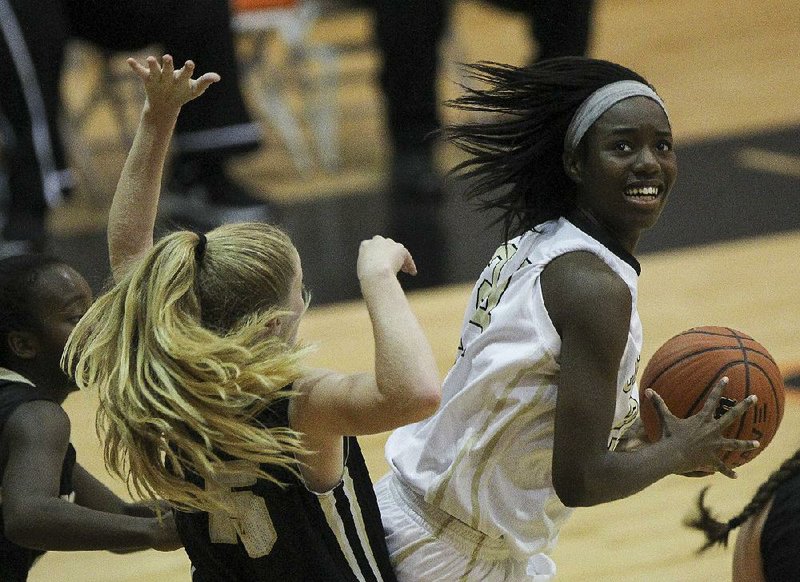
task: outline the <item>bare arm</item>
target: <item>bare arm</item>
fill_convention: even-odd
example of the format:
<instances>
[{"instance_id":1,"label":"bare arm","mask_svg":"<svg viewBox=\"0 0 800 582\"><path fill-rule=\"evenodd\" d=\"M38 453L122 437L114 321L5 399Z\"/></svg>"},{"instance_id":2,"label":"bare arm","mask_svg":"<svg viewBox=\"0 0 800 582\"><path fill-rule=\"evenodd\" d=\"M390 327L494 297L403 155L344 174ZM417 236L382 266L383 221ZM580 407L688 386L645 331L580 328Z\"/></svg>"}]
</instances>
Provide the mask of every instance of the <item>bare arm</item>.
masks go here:
<instances>
[{"instance_id":1,"label":"bare arm","mask_svg":"<svg viewBox=\"0 0 800 582\"><path fill-rule=\"evenodd\" d=\"M8 460L3 475L3 501L2 505L6 537L21 546L44 550L99 550L126 551L150 548L165 550L181 547L172 521L160 525L156 518L133 517L100 511L72 503L59 497L59 488L62 465L69 441L69 420L59 405L47 401L34 401L20 406L9 419L3 434L8 453ZM86 498L86 493L76 492L76 497ZM79 474L77 486L85 482Z\"/></svg>"},{"instance_id":2,"label":"bare arm","mask_svg":"<svg viewBox=\"0 0 800 582\"><path fill-rule=\"evenodd\" d=\"M688 472L711 466L732 475L718 458L718 452L725 449L740 450L755 448L750 441L733 441L722 437L722 430L753 403L746 400L717 421L713 416L713 409L724 385L717 386L701 412L685 420L676 419L655 397L657 407L665 422L664 436L660 441L629 451L608 451L607 443L614 415L619 367L627 340L631 309L631 296L626 284L597 257L589 253L575 252L560 257L547 266L542 275L542 287L546 307L562 339L553 456L553 480L557 493L565 504L574 506L599 504L632 495L669 474Z\"/></svg>"},{"instance_id":3,"label":"bare arm","mask_svg":"<svg viewBox=\"0 0 800 582\"><path fill-rule=\"evenodd\" d=\"M132 59L128 59L129 64L137 76L142 79L147 95L133 144L126 161L111 204L108 225L109 255L114 279L119 280L126 270L146 253L153 246L153 231L155 222L164 166L175 124L182 105L202 94L210 84L219 80L217 73L206 73L196 80L191 78L195 65L189 60L180 70L174 71L172 58L165 54L162 67L154 57L148 57L146 67Z\"/></svg>"},{"instance_id":4,"label":"bare arm","mask_svg":"<svg viewBox=\"0 0 800 582\"><path fill-rule=\"evenodd\" d=\"M761 552L761 536L763 528L772 506L772 500L770 500L759 513L755 514L742 524L737 535L733 555L732 582L765 582Z\"/></svg>"},{"instance_id":5,"label":"bare arm","mask_svg":"<svg viewBox=\"0 0 800 582\"><path fill-rule=\"evenodd\" d=\"M88 508L109 513L140 517L156 517L156 505L150 503L125 501L117 495L80 465L76 463L73 472L73 485L76 494L75 503ZM158 508L162 514L168 513L172 509L167 502L159 502Z\"/></svg>"},{"instance_id":6,"label":"bare arm","mask_svg":"<svg viewBox=\"0 0 800 582\"><path fill-rule=\"evenodd\" d=\"M308 448L322 452L339 446L342 435L372 434L424 419L437 409L441 394L439 374L431 347L410 306L395 275L400 269L415 275L416 269L409 253L401 244L375 236L372 240L362 242L359 255L358 273L362 291L371 319L375 346L375 374L365 373L348 375L316 370L294 384L302 395L293 401L291 413L292 427L306 434ZM313 457L309 461L320 462Z\"/></svg>"}]
</instances>

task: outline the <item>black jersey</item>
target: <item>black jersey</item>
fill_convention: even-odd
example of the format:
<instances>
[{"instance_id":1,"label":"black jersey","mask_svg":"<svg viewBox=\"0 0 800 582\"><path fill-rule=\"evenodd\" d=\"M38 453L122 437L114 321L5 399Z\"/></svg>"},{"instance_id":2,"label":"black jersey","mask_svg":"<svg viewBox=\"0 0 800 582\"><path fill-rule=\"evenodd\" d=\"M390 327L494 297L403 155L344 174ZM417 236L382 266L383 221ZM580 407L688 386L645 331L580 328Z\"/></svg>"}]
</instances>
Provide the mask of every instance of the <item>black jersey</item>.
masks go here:
<instances>
[{"instance_id":1,"label":"black jersey","mask_svg":"<svg viewBox=\"0 0 800 582\"><path fill-rule=\"evenodd\" d=\"M0 488L0 581L5 582L18 582L26 580L30 569L34 563L44 552L19 546L7 539L4 533L4 524L2 516L2 492ZM0 379L0 435L8 420L16 409L24 403L39 400L53 400L36 387L28 384ZM74 491L72 483L72 476L76 458L75 450L70 442L68 446L62 466L59 491L59 495L66 498L74 498ZM0 480L2 474L3 466L0 470Z\"/></svg>"},{"instance_id":2,"label":"black jersey","mask_svg":"<svg viewBox=\"0 0 800 582\"><path fill-rule=\"evenodd\" d=\"M369 474L356 438L348 436L345 441L345 469L341 483L330 492L321 495L308 491L301 479L284 470L269 468L286 487L282 488L268 481L229 483L224 485L237 500L241 512L235 516L225 513L177 512L176 519L179 533L192 563L193 582L248 582L277 581L281 582L392 581L396 579L390 563L378 507ZM266 427L288 426L288 398L283 398L259 416L258 421ZM202 487L202 480L194 474L188 479Z\"/></svg>"},{"instance_id":3,"label":"black jersey","mask_svg":"<svg viewBox=\"0 0 800 582\"><path fill-rule=\"evenodd\" d=\"M760 541L760 546L764 576L768 582L780 582L800 579L800 473L780 484L774 494L772 505L762 530Z\"/></svg>"}]
</instances>

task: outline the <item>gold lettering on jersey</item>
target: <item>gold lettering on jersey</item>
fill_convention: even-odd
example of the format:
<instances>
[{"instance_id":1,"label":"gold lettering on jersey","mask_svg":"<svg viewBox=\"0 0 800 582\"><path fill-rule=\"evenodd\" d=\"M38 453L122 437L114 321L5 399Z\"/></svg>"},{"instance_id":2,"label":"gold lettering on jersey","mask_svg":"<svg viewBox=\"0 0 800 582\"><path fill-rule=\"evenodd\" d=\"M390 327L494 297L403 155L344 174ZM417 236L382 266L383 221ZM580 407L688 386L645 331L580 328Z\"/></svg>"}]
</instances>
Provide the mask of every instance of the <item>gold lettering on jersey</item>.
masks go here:
<instances>
[{"instance_id":1,"label":"gold lettering on jersey","mask_svg":"<svg viewBox=\"0 0 800 582\"><path fill-rule=\"evenodd\" d=\"M247 490L233 490L233 488L251 487L257 483L255 478L236 473L227 473L219 476L214 482L206 481L206 489L222 497L228 505L234 508L233 512L217 511L209 513L209 527L210 541L214 543L235 544L240 540L250 558L258 558L269 555L277 539L277 534L264 499ZM231 462L235 471L235 466L244 462Z\"/></svg>"},{"instance_id":2,"label":"gold lettering on jersey","mask_svg":"<svg viewBox=\"0 0 800 582\"><path fill-rule=\"evenodd\" d=\"M615 450L617 445L627 430L632 426L639 416L639 404L636 398L632 396L634 388L637 387L637 381L641 357L639 354L636 360L633 373L623 386L623 393L629 395L628 402L628 410L625 416L617 423L612 428L608 444L608 449L612 451ZM636 392L638 395L638 388Z\"/></svg>"},{"instance_id":3,"label":"gold lettering on jersey","mask_svg":"<svg viewBox=\"0 0 800 582\"><path fill-rule=\"evenodd\" d=\"M469 322L483 330L490 324L492 310L496 307L509 284L511 276L500 282L500 276L503 268L516 253L518 249L517 245L503 244L496 251L488 265L491 269L490 279L484 279L480 284L477 291L476 306L475 311Z\"/></svg>"}]
</instances>

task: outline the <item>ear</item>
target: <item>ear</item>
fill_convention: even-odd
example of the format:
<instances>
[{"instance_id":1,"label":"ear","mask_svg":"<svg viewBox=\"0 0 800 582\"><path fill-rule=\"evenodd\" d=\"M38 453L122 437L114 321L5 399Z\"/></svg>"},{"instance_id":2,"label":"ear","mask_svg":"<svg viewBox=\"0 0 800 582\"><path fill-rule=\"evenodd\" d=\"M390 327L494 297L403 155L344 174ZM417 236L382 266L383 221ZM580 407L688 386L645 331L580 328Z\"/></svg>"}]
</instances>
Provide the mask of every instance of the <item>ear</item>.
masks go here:
<instances>
[{"instance_id":1,"label":"ear","mask_svg":"<svg viewBox=\"0 0 800 582\"><path fill-rule=\"evenodd\" d=\"M271 335L276 336L281 333L283 320L281 317L277 317L268 322L266 329L267 333Z\"/></svg>"},{"instance_id":2,"label":"ear","mask_svg":"<svg viewBox=\"0 0 800 582\"><path fill-rule=\"evenodd\" d=\"M39 348L38 339L35 334L27 331L10 331L6 338L9 349L17 358L30 360L35 358L39 352Z\"/></svg>"},{"instance_id":3,"label":"ear","mask_svg":"<svg viewBox=\"0 0 800 582\"><path fill-rule=\"evenodd\" d=\"M565 172L570 179L577 184L582 184L582 164L579 155L574 151L565 151L563 154L562 159Z\"/></svg>"}]
</instances>

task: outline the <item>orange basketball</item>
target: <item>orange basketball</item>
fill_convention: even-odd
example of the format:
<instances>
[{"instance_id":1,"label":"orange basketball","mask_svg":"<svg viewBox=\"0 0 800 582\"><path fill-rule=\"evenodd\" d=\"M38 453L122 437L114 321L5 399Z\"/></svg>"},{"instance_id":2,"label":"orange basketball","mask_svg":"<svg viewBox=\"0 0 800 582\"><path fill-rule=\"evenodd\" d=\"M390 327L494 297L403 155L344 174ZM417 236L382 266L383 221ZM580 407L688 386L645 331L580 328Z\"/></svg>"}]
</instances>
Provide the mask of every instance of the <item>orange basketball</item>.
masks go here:
<instances>
[{"instance_id":1,"label":"orange basketball","mask_svg":"<svg viewBox=\"0 0 800 582\"><path fill-rule=\"evenodd\" d=\"M763 346L748 335L727 327L703 326L687 330L670 339L656 351L646 366L640 383L641 405L641 416L649 441L655 441L661 438L661 425L654 406L644 395L645 389L650 388L660 395L674 415L683 418L693 415L700 411L708 395L718 380L727 375L729 379L716 412L717 417L751 394L755 394L758 400L746 413L726 429L724 436L735 439L758 440L761 446L755 450L742 452L730 451L724 452L721 458L730 467L737 467L749 461L765 449L775 435L783 417L785 396L783 377L773 358Z\"/></svg>"}]
</instances>

